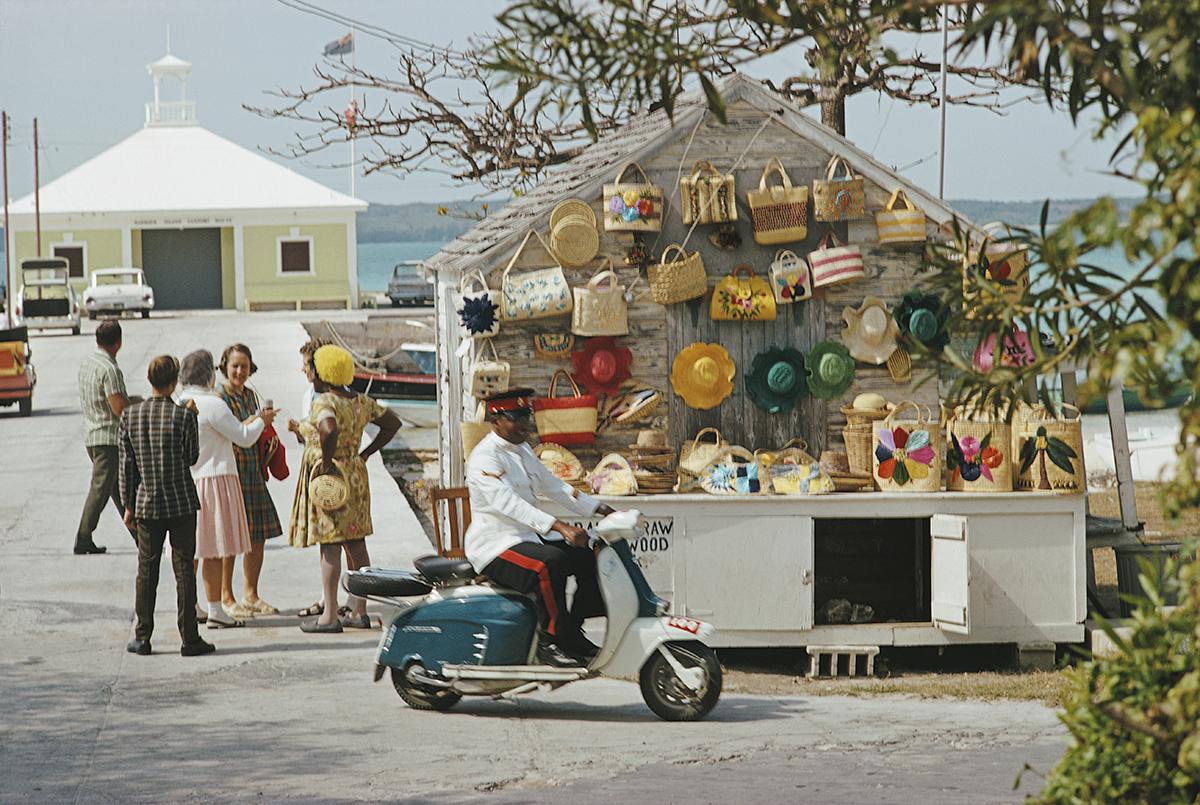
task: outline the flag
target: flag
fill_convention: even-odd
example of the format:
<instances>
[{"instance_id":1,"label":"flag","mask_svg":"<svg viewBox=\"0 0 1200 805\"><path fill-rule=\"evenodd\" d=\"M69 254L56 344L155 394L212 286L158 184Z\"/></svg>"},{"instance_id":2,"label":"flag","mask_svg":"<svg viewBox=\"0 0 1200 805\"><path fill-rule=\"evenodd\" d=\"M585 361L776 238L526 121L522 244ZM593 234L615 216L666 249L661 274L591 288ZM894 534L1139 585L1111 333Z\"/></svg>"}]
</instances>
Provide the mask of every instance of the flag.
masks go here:
<instances>
[{"instance_id":1,"label":"flag","mask_svg":"<svg viewBox=\"0 0 1200 805\"><path fill-rule=\"evenodd\" d=\"M332 56L345 55L354 51L353 33L352 32L324 46L323 56Z\"/></svg>"}]
</instances>

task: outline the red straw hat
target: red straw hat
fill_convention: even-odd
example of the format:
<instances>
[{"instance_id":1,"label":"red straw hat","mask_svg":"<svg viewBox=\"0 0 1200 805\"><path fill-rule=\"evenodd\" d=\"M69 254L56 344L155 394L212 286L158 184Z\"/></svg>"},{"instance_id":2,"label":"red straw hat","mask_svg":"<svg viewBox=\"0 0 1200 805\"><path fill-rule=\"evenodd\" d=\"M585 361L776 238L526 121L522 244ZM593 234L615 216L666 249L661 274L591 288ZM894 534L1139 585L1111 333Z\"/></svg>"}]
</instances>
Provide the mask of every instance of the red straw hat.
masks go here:
<instances>
[{"instance_id":1,"label":"red straw hat","mask_svg":"<svg viewBox=\"0 0 1200 805\"><path fill-rule=\"evenodd\" d=\"M614 394L618 392L623 381L631 377L630 367L632 360L632 353L628 348L618 347L611 336L589 338L583 348L572 353L573 378L593 394Z\"/></svg>"}]
</instances>

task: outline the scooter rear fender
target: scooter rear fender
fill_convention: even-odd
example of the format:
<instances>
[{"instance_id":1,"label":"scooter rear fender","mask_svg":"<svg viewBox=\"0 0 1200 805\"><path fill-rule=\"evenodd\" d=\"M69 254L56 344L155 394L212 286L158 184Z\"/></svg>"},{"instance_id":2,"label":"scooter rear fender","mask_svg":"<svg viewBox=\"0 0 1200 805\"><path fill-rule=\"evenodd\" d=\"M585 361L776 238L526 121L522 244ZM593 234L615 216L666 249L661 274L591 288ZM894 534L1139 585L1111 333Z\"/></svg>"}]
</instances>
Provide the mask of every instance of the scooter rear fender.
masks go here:
<instances>
[{"instance_id":1,"label":"scooter rear fender","mask_svg":"<svg viewBox=\"0 0 1200 805\"><path fill-rule=\"evenodd\" d=\"M600 671L606 676L636 678L645 662L663 643L693 641L705 643L717 631L713 625L690 618L674 616L636 618L629 625L613 657Z\"/></svg>"}]
</instances>

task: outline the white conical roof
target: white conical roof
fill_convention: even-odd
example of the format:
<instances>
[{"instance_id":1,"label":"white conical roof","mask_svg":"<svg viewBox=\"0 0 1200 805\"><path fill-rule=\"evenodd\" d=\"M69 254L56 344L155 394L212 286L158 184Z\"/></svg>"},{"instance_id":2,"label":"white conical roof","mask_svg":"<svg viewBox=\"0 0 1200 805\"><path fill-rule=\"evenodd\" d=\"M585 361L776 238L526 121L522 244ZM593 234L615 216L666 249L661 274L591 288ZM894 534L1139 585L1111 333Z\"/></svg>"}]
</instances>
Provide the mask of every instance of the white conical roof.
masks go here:
<instances>
[{"instance_id":1,"label":"white conical roof","mask_svg":"<svg viewBox=\"0 0 1200 805\"><path fill-rule=\"evenodd\" d=\"M192 67L191 63L168 53L155 62L147 65L147 70L153 74L158 73L183 74L189 72Z\"/></svg>"},{"instance_id":2,"label":"white conical roof","mask_svg":"<svg viewBox=\"0 0 1200 805\"><path fill-rule=\"evenodd\" d=\"M215 212L220 211L321 209L364 210L368 203L333 190L259 154L242 147L198 126L178 127L146 127L43 187L40 193L42 215L53 214L128 212ZM11 208L13 214L33 214L34 206L32 193L16 201Z\"/></svg>"}]
</instances>

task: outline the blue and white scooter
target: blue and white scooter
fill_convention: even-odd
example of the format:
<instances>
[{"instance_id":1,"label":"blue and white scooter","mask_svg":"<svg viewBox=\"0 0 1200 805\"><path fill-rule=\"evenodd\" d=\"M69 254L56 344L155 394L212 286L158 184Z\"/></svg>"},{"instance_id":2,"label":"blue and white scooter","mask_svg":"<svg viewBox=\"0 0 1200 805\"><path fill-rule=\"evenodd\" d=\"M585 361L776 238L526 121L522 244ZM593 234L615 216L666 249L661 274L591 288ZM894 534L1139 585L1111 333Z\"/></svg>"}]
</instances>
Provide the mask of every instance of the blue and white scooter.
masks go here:
<instances>
[{"instance_id":1,"label":"blue and white scooter","mask_svg":"<svg viewBox=\"0 0 1200 805\"><path fill-rule=\"evenodd\" d=\"M537 614L531 597L478 580L471 564L464 560L428 557L415 560L415 572L367 568L343 574L342 583L348 593L401 608L384 631L377 653L375 681L389 669L396 692L413 709L445 711L465 696L511 696L538 690L551 690L574 681L600 676L638 678L645 703L661 718L678 722L705 717L719 699L723 676L715 652L704 643L715 627L690 618L666 616L669 603L653 594L629 547L628 539L639 534L641 514L633 510L612 513L588 532L601 546L597 555L599 585L607 611L605 636L600 651L587 667L563 668L534 664Z\"/></svg>"}]
</instances>

